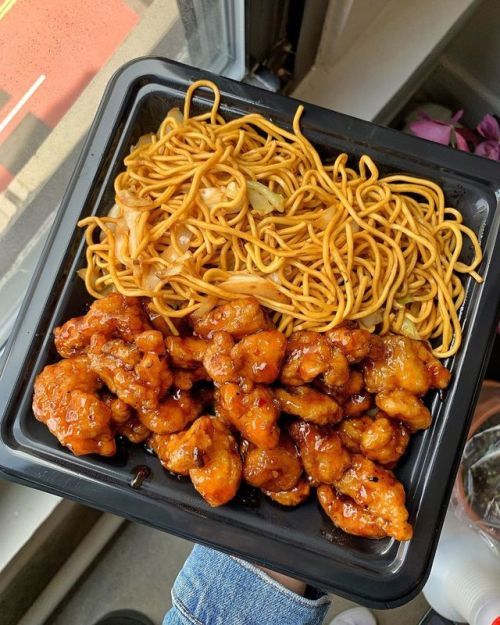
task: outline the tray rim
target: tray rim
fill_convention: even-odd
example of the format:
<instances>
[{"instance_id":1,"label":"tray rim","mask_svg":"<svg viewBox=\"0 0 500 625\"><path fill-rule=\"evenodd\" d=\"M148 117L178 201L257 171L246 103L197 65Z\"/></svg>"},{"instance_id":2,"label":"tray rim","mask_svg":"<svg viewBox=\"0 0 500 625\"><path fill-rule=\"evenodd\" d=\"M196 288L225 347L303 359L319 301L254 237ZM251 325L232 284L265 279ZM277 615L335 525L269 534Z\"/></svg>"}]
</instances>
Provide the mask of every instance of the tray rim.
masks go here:
<instances>
[{"instance_id":1,"label":"tray rim","mask_svg":"<svg viewBox=\"0 0 500 625\"><path fill-rule=\"evenodd\" d=\"M37 290L38 279L52 250L52 244L56 238L65 214L65 209L81 184L84 177L91 186L93 179L88 178L92 171L98 172L99 159L95 159L94 167L90 167L87 161L92 159L92 150L96 150L95 144L104 142L105 132L99 137L100 127L114 119L114 125L110 126L109 137L124 104L113 112L107 109L113 93L130 90L132 83L141 77L150 76L155 81L158 77L151 74L154 64L158 71L170 70L184 73L183 79L186 85L193 79L201 76L207 77L208 73L173 62L154 58L144 58L126 64L115 74L108 85L64 198L25 299L10 341L5 351L4 363L8 362L19 336L22 326L29 322L29 313L31 297ZM433 160L440 168L456 174L465 173L469 179L474 177L471 173L471 169L484 185L484 171L491 176L491 183L495 185L497 204L493 217L492 225L500 220L499 200L500 196L500 168L491 168L493 164L473 156L456 152L448 148L429 143L423 140L404 135L399 132L305 103L306 111L311 111L317 115L330 117L345 122L347 127L352 123L371 132L375 127L383 136L392 133L399 138L403 148L407 145L412 149L402 149L400 153L408 160L410 156L427 151L433 152L433 159L425 158L427 164ZM87 503L89 500L72 492L73 486L82 489L83 476L74 480L66 480L64 488L57 487L54 481L58 474L57 468L45 466L29 467L29 461L22 457L22 452L8 445L6 440L4 426L6 419L3 419L0 452L0 470L8 477L20 480L33 486ZM401 575L404 565L392 575L391 582L392 592L387 592L385 599L380 600L373 596L369 598L348 592L344 589L335 587L335 592L356 598L366 604L378 607L393 607L404 603L417 593L423 584L427 573L428 563L424 565L418 579L411 583ZM296 106L300 102L280 95L270 98L268 92L219 77L211 76L220 86L223 93L226 85L238 86L249 94L255 94L274 100L288 101ZM211 541L209 536L201 537L197 536L198 540L253 560L264 561L235 546L223 545L216 541ZM101 500L99 507L124 515L133 520L147 523L144 515L126 514L123 508L113 505L106 505ZM477 379L481 378L486 365L488 353L486 349L481 358L476 360ZM434 539L427 560L431 559L445 512L440 511ZM485 306L483 311L484 323L493 320L495 314L494 307ZM297 571L277 562L272 561L274 566L286 573L297 575ZM185 537L194 538L191 532L185 533L177 527L169 527L169 531ZM497 260L496 265L500 266L500 251L498 243L492 253L492 260ZM324 587L324 581L318 580L309 574L305 578L316 585ZM470 405L474 405L478 390L478 386L473 393ZM448 500L452 484L448 484L444 500ZM493 291L493 280L491 276L488 280L488 290ZM439 161L442 157L448 162L445 168ZM481 290L479 300L487 299ZM179 516L179 509L175 506L175 514ZM147 74L142 71L144 65L148 70ZM488 276L491 272L492 262L488 269ZM4 379L5 369L0 375ZM490 232L488 240L494 234ZM377 586L375 579L372 585ZM163 80L169 79L164 75ZM497 275L498 287L500 282ZM233 93L231 97L238 97ZM471 167L474 160L475 167ZM127 496L123 500L131 499ZM96 488L91 485L89 489Z\"/></svg>"}]
</instances>

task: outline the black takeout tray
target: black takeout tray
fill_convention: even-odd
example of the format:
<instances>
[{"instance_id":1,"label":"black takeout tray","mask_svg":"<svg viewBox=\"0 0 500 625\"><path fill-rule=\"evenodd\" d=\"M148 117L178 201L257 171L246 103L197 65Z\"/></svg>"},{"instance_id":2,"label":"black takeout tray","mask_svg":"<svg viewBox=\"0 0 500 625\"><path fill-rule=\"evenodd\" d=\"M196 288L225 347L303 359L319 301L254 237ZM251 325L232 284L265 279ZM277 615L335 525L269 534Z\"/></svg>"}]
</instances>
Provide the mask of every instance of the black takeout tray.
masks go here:
<instances>
[{"instance_id":1,"label":"black takeout tray","mask_svg":"<svg viewBox=\"0 0 500 625\"><path fill-rule=\"evenodd\" d=\"M465 335L461 351L448 364L454 373L451 384L441 397L432 393L428 399L434 417L431 429L415 435L397 474L405 485L410 516L415 532L412 542L400 543L390 539L374 541L346 535L333 527L313 497L299 509L285 510L261 497L258 501L242 497L221 508L211 509L187 481L178 480L163 470L158 461L140 447L124 446L114 458L72 456L33 416L31 406L34 377L45 365L58 359L53 346L52 329L71 317L85 313L90 299L75 271L85 265L83 232L75 226L78 220L93 213L106 213L114 202L113 179L123 168L123 158L140 135L156 130L169 108L182 105L185 90L192 81L207 77L218 83L222 93L222 113L227 119L254 111L289 129L298 101L161 59L141 59L124 66L110 81L68 188L7 349L0 381L0 466L3 476L247 558L370 606L392 607L405 603L421 589L428 573L491 345L500 291L499 207L500 165L306 103L301 127L326 158L345 151L355 158L366 152L373 157L383 172L403 171L433 179L443 186L449 204L460 209L466 223L479 235L485 257L480 270L486 281L480 285L466 278L467 297L460 314ZM151 475L137 491L129 485L138 465L150 467ZM212 101L208 92L198 91L193 106L205 111ZM464 249L464 259L472 250Z\"/></svg>"}]
</instances>

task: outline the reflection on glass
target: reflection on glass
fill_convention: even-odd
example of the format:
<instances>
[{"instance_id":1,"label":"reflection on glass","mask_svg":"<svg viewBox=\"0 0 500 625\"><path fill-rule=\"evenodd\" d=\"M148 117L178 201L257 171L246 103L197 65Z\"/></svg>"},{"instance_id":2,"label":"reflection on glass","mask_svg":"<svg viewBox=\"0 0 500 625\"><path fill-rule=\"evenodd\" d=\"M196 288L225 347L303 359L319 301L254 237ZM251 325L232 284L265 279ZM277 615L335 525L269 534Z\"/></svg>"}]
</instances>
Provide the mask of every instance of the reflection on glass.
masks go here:
<instances>
[{"instance_id":1,"label":"reflection on glass","mask_svg":"<svg viewBox=\"0 0 500 625\"><path fill-rule=\"evenodd\" d=\"M204 2L192 0L95 0L90 3L69 3L64 0L31 0L27 2L9 0L0 4L0 186L0 347L6 339L46 239L57 208L70 177L87 131L109 78L124 63L140 56L165 56L235 78L241 78L244 72L244 0L208 0Z\"/></svg>"}]
</instances>

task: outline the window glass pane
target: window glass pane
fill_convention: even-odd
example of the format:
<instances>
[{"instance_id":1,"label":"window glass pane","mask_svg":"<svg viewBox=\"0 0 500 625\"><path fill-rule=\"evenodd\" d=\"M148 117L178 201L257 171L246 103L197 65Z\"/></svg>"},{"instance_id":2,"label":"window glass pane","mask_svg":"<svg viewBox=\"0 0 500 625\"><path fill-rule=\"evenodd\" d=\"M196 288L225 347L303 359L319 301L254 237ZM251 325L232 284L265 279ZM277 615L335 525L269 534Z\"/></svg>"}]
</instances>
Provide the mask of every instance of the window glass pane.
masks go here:
<instances>
[{"instance_id":1,"label":"window glass pane","mask_svg":"<svg viewBox=\"0 0 500 625\"><path fill-rule=\"evenodd\" d=\"M15 315L26 289L89 127L107 82L116 69L129 60L146 55L165 56L235 78L241 78L244 73L244 0L95 0L86 3L61 0L0 0L0 347L8 336Z\"/></svg>"}]
</instances>

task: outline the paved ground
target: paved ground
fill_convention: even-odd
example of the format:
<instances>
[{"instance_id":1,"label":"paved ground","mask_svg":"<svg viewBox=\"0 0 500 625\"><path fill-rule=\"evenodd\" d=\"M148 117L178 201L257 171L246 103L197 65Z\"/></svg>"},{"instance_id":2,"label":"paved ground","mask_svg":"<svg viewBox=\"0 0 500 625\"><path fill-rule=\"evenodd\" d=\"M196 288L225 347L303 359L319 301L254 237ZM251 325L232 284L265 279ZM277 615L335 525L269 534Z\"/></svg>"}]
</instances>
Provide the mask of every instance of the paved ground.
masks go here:
<instances>
[{"instance_id":1,"label":"paved ground","mask_svg":"<svg viewBox=\"0 0 500 625\"><path fill-rule=\"evenodd\" d=\"M138 610L148 615L157 625L161 624L163 616L170 606L170 590L177 574L192 546L189 542L140 525L128 523L123 530L69 597L64 605L49 620L45 625L92 625L99 617L112 610L127 608ZM423 596L419 594L417 598L402 608L386 611L375 611L380 625L416 625L428 607ZM334 598L331 609L325 623L336 614L354 604L340 598Z\"/></svg>"}]
</instances>

